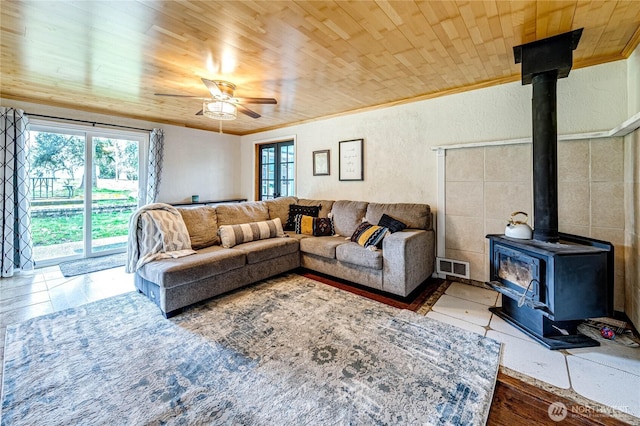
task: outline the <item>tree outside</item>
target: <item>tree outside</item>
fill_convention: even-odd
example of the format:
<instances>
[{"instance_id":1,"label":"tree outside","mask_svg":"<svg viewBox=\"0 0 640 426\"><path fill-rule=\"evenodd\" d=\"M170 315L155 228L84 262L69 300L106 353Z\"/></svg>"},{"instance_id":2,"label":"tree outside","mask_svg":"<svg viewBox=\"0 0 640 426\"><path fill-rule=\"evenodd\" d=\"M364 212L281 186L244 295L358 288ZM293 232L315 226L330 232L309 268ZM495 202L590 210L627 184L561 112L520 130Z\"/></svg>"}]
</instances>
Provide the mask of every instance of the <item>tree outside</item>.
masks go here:
<instances>
[{"instance_id":1,"label":"tree outside","mask_svg":"<svg viewBox=\"0 0 640 426\"><path fill-rule=\"evenodd\" d=\"M34 143L31 148L31 170L32 176L39 177L54 177L62 173L65 177L72 178L76 169L84 164L84 139L74 135L66 135L53 133L37 132Z\"/></svg>"}]
</instances>

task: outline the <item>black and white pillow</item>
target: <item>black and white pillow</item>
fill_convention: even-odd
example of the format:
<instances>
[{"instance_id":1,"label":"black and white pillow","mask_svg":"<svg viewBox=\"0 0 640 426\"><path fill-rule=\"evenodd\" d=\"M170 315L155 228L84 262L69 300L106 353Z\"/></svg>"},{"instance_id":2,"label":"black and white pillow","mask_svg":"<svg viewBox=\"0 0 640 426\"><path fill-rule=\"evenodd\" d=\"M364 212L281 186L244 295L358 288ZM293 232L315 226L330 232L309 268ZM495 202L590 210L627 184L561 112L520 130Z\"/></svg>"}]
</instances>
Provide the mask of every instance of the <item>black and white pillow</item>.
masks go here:
<instances>
[{"instance_id":1,"label":"black and white pillow","mask_svg":"<svg viewBox=\"0 0 640 426\"><path fill-rule=\"evenodd\" d=\"M321 206L305 206L293 204L289 204L289 212L287 221L284 227L284 230L289 231L295 231L295 219L296 215L302 215L314 217L318 217Z\"/></svg>"},{"instance_id":2,"label":"black and white pillow","mask_svg":"<svg viewBox=\"0 0 640 426\"><path fill-rule=\"evenodd\" d=\"M404 230L407 226L406 224L385 214L383 214L378 223L378 225L388 228L391 233L398 232Z\"/></svg>"}]
</instances>

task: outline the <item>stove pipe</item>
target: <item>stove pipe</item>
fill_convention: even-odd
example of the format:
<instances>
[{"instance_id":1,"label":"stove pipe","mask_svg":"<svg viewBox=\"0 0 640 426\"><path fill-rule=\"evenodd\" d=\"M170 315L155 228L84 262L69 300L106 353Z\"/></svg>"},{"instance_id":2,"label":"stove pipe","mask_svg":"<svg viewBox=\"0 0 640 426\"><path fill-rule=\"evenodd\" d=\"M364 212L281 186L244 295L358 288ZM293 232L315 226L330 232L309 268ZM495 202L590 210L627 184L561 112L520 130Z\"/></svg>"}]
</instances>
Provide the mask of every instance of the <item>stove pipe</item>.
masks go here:
<instances>
[{"instance_id":1,"label":"stove pipe","mask_svg":"<svg viewBox=\"0 0 640 426\"><path fill-rule=\"evenodd\" d=\"M579 29L570 32L514 47L515 63L522 63L522 85L531 83L533 87L532 106L533 140L533 157L534 239L549 242L559 241L558 226L557 156L557 102L556 93L557 79L567 77L572 66L572 52L578 45L583 29Z\"/></svg>"}]
</instances>

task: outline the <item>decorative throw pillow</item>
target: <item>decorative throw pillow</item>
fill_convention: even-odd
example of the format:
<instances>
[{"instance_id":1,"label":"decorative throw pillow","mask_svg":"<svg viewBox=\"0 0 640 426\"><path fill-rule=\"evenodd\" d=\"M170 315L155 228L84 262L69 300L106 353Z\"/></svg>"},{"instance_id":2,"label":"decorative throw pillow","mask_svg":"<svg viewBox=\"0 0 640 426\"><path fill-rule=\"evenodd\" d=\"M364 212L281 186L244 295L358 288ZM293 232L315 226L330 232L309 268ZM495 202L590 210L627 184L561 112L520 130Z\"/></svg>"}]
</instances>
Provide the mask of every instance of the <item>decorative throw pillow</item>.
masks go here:
<instances>
[{"instance_id":1,"label":"decorative throw pillow","mask_svg":"<svg viewBox=\"0 0 640 426\"><path fill-rule=\"evenodd\" d=\"M383 239L389 231L388 228L376 225L373 225L365 221L358 226L351 237L351 241L356 242L365 248L374 247L380 248Z\"/></svg>"},{"instance_id":2,"label":"decorative throw pillow","mask_svg":"<svg viewBox=\"0 0 640 426\"><path fill-rule=\"evenodd\" d=\"M333 223L332 219L328 218L319 218L303 215L296 215L295 222L295 230L296 234L304 234L316 236L330 236L334 234Z\"/></svg>"},{"instance_id":3,"label":"decorative throw pillow","mask_svg":"<svg viewBox=\"0 0 640 426\"><path fill-rule=\"evenodd\" d=\"M332 218L314 218L313 231L313 236L331 236L335 234L333 222Z\"/></svg>"},{"instance_id":4,"label":"decorative throw pillow","mask_svg":"<svg viewBox=\"0 0 640 426\"><path fill-rule=\"evenodd\" d=\"M313 235L313 217L305 215L297 214L294 221L295 225L295 234L300 234Z\"/></svg>"},{"instance_id":5,"label":"decorative throw pillow","mask_svg":"<svg viewBox=\"0 0 640 426\"><path fill-rule=\"evenodd\" d=\"M287 222L284 227L284 230L293 231L295 230L295 219L296 215L304 215L314 217L318 217L321 206L305 206L293 204L289 204L289 213Z\"/></svg>"},{"instance_id":6,"label":"decorative throw pillow","mask_svg":"<svg viewBox=\"0 0 640 426\"><path fill-rule=\"evenodd\" d=\"M282 227L281 220L278 218L271 220L234 225L223 225L219 227L219 231L222 247L229 248L242 243L264 239L285 236Z\"/></svg>"},{"instance_id":7,"label":"decorative throw pillow","mask_svg":"<svg viewBox=\"0 0 640 426\"><path fill-rule=\"evenodd\" d=\"M408 228L406 224L386 214L383 214L378 223L378 225L388 228L391 233L402 231L403 229Z\"/></svg>"}]
</instances>

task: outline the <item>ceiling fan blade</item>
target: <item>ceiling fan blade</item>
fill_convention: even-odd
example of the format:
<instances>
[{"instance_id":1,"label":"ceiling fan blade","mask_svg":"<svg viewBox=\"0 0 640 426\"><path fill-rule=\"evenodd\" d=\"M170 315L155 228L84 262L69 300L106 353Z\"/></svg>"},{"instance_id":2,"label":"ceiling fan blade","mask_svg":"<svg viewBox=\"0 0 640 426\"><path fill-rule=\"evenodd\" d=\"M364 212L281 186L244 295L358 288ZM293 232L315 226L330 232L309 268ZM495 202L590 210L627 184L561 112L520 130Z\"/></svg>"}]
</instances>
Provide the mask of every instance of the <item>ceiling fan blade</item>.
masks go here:
<instances>
[{"instance_id":1,"label":"ceiling fan blade","mask_svg":"<svg viewBox=\"0 0 640 426\"><path fill-rule=\"evenodd\" d=\"M277 100L273 98L266 98L246 97L235 97L236 100L241 103L252 104L277 104Z\"/></svg>"},{"instance_id":2,"label":"ceiling fan blade","mask_svg":"<svg viewBox=\"0 0 640 426\"><path fill-rule=\"evenodd\" d=\"M195 114L196 115L203 115L203 110L201 109L200 111Z\"/></svg>"},{"instance_id":3,"label":"ceiling fan blade","mask_svg":"<svg viewBox=\"0 0 640 426\"><path fill-rule=\"evenodd\" d=\"M210 99L208 98L204 98L200 96L184 95L173 94L169 94L155 93L154 95L158 96L177 97L188 98L203 99L201 100Z\"/></svg>"},{"instance_id":4,"label":"ceiling fan blade","mask_svg":"<svg viewBox=\"0 0 640 426\"><path fill-rule=\"evenodd\" d=\"M202 81L211 93L212 97L221 96L224 94L222 92L215 82L212 81L204 78L201 78Z\"/></svg>"},{"instance_id":5,"label":"ceiling fan blade","mask_svg":"<svg viewBox=\"0 0 640 426\"><path fill-rule=\"evenodd\" d=\"M259 118L261 115L251 110L240 104L236 104L237 109L244 114L249 116L255 119L255 118Z\"/></svg>"}]
</instances>

